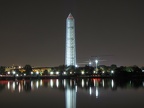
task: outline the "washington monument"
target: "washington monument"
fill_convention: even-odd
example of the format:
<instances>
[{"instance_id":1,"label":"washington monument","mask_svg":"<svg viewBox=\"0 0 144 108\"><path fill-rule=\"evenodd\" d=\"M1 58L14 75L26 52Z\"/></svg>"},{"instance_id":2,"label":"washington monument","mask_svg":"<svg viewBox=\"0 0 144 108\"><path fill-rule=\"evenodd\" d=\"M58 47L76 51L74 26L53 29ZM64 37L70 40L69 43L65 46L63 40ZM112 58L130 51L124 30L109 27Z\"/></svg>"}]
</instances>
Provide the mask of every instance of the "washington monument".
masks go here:
<instances>
[{"instance_id":1,"label":"washington monument","mask_svg":"<svg viewBox=\"0 0 144 108\"><path fill-rule=\"evenodd\" d=\"M70 13L67 18L66 21L66 42L65 57L65 65L70 66L71 65L76 66L76 51L75 36L75 22L74 18L71 13Z\"/></svg>"}]
</instances>

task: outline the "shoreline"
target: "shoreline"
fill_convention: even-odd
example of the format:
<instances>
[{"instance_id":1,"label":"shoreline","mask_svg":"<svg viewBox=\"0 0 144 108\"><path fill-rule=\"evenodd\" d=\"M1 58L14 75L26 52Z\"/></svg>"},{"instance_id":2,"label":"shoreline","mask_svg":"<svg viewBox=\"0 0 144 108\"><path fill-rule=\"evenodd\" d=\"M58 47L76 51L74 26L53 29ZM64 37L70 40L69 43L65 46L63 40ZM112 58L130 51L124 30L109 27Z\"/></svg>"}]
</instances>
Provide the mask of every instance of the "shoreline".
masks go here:
<instances>
[{"instance_id":1,"label":"shoreline","mask_svg":"<svg viewBox=\"0 0 144 108\"><path fill-rule=\"evenodd\" d=\"M144 78L144 76L118 76L120 77L112 76L90 76L86 75L88 76L0 76L0 81L3 80L30 80L45 79L70 79L85 78L102 78L103 80L103 78L118 79L132 79L136 78L136 79L140 78Z\"/></svg>"}]
</instances>

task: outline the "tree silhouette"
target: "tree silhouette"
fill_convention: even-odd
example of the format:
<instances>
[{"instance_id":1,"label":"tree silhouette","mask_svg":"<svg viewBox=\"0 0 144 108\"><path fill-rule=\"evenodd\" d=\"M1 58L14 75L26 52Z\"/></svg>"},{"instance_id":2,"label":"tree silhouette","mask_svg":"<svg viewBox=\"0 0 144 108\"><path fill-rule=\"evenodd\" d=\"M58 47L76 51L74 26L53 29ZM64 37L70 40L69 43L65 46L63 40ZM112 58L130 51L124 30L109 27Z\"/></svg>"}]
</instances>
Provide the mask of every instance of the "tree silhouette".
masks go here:
<instances>
[{"instance_id":1,"label":"tree silhouette","mask_svg":"<svg viewBox=\"0 0 144 108\"><path fill-rule=\"evenodd\" d=\"M48 75L48 70L44 70L43 75Z\"/></svg>"},{"instance_id":2,"label":"tree silhouette","mask_svg":"<svg viewBox=\"0 0 144 108\"><path fill-rule=\"evenodd\" d=\"M31 65L28 65L28 64L24 66L24 68L26 75L30 75L32 71L32 69Z\"/></svg>"},{"instance_id":3,"label":"tree silhouette","mask_svg":"<svg viewBox=\"0 0 144 108\"><path fill-rule=\"evenodd\" d=\"M0 74L5 74L5 66L0 66Z\"/></svg>"}]
</instances>

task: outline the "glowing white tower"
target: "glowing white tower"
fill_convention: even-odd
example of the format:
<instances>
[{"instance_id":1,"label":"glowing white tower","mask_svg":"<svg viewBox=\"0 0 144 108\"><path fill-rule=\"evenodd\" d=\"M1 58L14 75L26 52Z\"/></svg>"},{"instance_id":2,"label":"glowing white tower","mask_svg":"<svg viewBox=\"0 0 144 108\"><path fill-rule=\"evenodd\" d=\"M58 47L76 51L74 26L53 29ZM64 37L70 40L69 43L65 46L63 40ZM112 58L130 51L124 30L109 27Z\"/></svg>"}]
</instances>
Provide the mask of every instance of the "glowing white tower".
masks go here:
<instances>
[{"instance_id":1,"label":"glowing white tower","mask_svg":"<svg viewBox=\"0 0 144 108\"><path fill-rule=\"evenodd\" d=\"M71 13L70 13L67 18L66 21L66 44L65 59L65 65L69 66L72 65L76 66L76 49L75 45L76 47L75 42L75 22L73 17Z\"/></svg>"}]
</instances>

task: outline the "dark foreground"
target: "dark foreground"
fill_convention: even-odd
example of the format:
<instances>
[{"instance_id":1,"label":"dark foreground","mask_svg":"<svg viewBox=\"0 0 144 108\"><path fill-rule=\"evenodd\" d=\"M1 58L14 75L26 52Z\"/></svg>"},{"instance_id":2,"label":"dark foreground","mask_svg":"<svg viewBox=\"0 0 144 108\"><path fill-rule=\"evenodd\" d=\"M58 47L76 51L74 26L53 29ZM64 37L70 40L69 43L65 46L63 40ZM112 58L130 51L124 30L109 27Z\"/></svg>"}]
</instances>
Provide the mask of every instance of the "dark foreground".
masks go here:
<instances>
[{"instance_id":1,"label":"dark foreground","mask_svg":"<svg viewBox=\"0 0 144 108\"><path fill-rule=\"evenodd\" d=\"M85 78L70 77L70 78L74 78L76 79L47 79L25 80L0 80L0 104L1 108L55 108L141 108L142 105L143 107L144 87L144 78L138 79L130 79L132 80L127 79L99 78ZM50 77L45 77L48 78L56 78L56 76L48 76ZM45 78L41 76L37 78L43 78ZM68 76L64 76L62 77L67 77L68 78ZM30 77L32 78L36 78L37 77ZM29 77L24 77L27 78L31 78ZM15 78L19 78L21 77L17 77ZM87 76L82 76L85 77Z\"/></svg>"}]
</instances>

